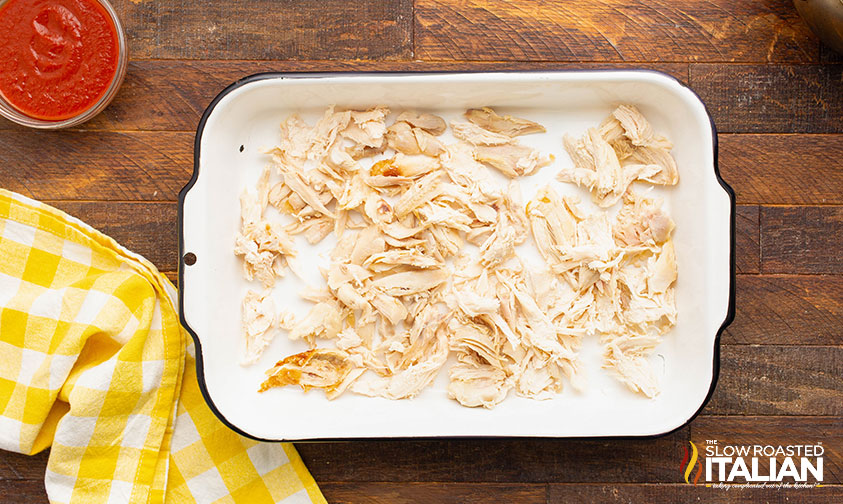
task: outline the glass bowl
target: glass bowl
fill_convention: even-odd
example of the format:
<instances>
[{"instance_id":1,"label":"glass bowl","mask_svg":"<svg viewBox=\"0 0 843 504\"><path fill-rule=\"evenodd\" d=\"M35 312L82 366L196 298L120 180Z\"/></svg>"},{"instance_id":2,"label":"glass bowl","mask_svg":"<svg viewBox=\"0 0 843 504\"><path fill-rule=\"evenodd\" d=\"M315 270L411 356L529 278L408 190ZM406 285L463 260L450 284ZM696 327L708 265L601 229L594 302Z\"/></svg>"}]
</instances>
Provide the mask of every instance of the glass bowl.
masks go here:
<instances>
[{"instance_id":1,"label":"glass bowl","mask_svg":"<svg viewBox=\"0 0 843 504\"><path fill-rule=\"evenodd\" d=\"M111 82L103 96L89 108L82 111L77 115L66 119L53 121L34 118L21 112L14 107L0 94L0 115L11 121L23 126L39 129L60 129L78 125L92 118L98 114L112 101L124 79L128 63L128 53L127 38L116 12L107 0L92 0L102 6L108 14L116 29L118 41L118 50L117 69ZM0 7L4 4L6 0L0 0Z\"/></svg>"}]
</instances>

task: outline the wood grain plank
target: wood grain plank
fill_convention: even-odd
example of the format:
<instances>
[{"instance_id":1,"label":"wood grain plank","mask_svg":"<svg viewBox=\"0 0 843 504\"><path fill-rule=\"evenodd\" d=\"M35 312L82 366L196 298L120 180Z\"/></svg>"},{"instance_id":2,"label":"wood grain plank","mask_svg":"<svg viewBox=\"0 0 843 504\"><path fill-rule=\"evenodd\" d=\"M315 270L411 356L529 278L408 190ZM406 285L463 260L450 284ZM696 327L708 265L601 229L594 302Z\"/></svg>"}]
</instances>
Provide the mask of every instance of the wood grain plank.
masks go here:
<instances>
[{"instance_id":1,"label":"wood grain plank","mask_svg":"<svg viewBox=\"0 0 843 504\"><path fill-rule=\"evenodd\" d=\"M843 54L838 53L832 49L821 42L820 41L819 48L819 58L820 62L827 63L843 63Z\"/></svg>"},{"instance_id":2,"label":"wood grain plank","mask_svg":"<svg viewBox=\"0 0 843 504\"><path fill-rule=\"evenodd\" d=\"M145 257L161 271L176 271L178 262L177 207L175 203L109 202L82 202L64 201L54 202L46 202L80 219L109 236L128 249Z\"/></svg>"},{"instance_id":3,"label":"wood grain plank","mask_svg":"<svg viewBox=\"0 0 843 504\"><path fill-rule=\"evenodd\" d=\"M797 415L843 416L843 347L833 346L740 346L722 345L721 350L719 379L713 396L704 410L705 414L750 415Z\"/></svg>"},{"instance_id":4,"label":"wood grain plank","mask_svg":"<svg viewBox=\"0 0 843 504\"><path fill-rule=\"evenodd\" d=\"M818 206L772 207L761 207L760 220L761 272L768 273L843 274L843 256L840 252L843 248L843 207Z\"/></svg>"},{"instance_id":5,"label":"wood grain plank","mask_svg":"<svg viewBox=\"0 0 843 504\"><path fill-rule=\"evenodd\" d=\"M763 488L759 489L736 489L723 490L683 484L617 485L564 485L554 484L550 485L548 503L593 502L625 504L645 502L649 504L656 504L684 502L702 502L714 504L753 504L758 503L781 504L792 502L811 504L823 504L840 501L843 497L843 486L838 485L809 489L792 488L788 489Z\"/></svg>"},{"instance_id":6,"label":"wood grain plank","mask_svg":"<svg viewBox=\"0 0 843 504\"><path fill-rule=\"evenodd\" d=\"M795 502L824 504L839 501L843 496L843 485L829 485L808 490L800 489L753 489L725 491L682 484L561 484L505 485L485 483L346 483L330 482L319 485L329 503L333 504L358 503L380 504L423 503L469 503L504 502L533 503L601 502L616 503L649 502L653 504L683 502L702 499L704 502L738 504L762 502L776 503ZM0 480L0 502L38 504L48 502L43 481L33 480Z\"/></svg>"},{"instance_id":7,"label":"wood grain plank","mask_svg":"<svg viewBox=\"0 0 843 504\"><path fill-rule=\"evenodd\" d=\"M823 484L843 484L843 417L802 417L794 421L793 417L745 417L723 416L700 416L691 425L691 439L701 451L709 439L715 441L720 445L746 445L759 444L777 446L783 446L799 444L821 444L824 450L823 459ZM769 472L769 458L759 457L760 473Z\"/></svg>"},{"instance_id":8,"label":"wood grain plank","mask_svg":"<svg viewBox=\"0 0 843 504\"><path fill-rule=\"evenodd\" d=\"M472 485L460 484L422 483L413 484L377 483L329 483L320 486L328 502L333 504L360 503L366 504L397 503L438 503L463 502L467 503L504 502L544 503L591 502L621 503L646 502L654 504L697 501L713 503L745 504L761 502L773 503L798 502L809 504L823 504L839 501L843 496L843 486L833 485L808 490L798 489L761 489L722 491L715 489L685 485L650 484L646 485L632 484L575 484L551 484L548 489L543 485L532 485L527 488L513 488L500 485L478 484ZM0 502L26 502L32 504L48 502L42 481L25 480L21 481L0 481Z\"/></svg>"},{"instance_id":9,"label":"wood grain plank","mask_svg":"<svg viewBox=\"0 0 843 504\"><path fill-rule=\"evenodd\" d=\"M348 72L355 71L378 72L481 71L495 71L647 68L667 73L685 82L688 76L688 65L680 63L644 64L603 63L585 64L506 62L440 62L406 61L225 61L156 60L131 62L124 82L115 99L103 113L80 127L86 130L157 130L194 131L205 108L216 95L232 82L249 75L262 72ZM0 129L13 129L30 131L1 118Z\"/></svg>"},{"instance_id":10,"label":"wood grain plank","mask_svg":"<svg viewBox=\"0 0 843 504\"><path fill-rule=\"evenodd\" d=\"M0 502L5 503L22 503L33 504L48 503L43 477L41 480L0 480Z\"/></svg>"},{"instance_id":11,"label":"wood grain plank","mask_svg":"<svg viewBox=\"0 0 843 504\"><path fill-rule=\"evenodd\" d=\"M843 65L746 65L692 64L690 70L691 86L701 97L713 117L719 132L758 133L770 132L783 133L838 133L843 131Z\"/></svg>"},{"instance_id":12,"label":"wood grain plank","mask_svg":"<svg viewBox=\"0 0 843 504\"><path fill-rule=\"evenodd\" d=\"M741 274L750 273L756 273L760 272L760 265L759 216L760 210L758 206L744 206L738 205L736 209L735 227L736 271Z\"/></svg>"},{"instance_id":13,"label":"wood grain plank","mask_svg":"<svg viewBox=\"0 0 843 504\"><path fill-rule=\"evenodd\" d=\"M343 481L367 482L402 481L490 482L523 483L548 482L639 482L662 481L673 477L677 466L675 454L680 452L688 439L689 429L684 428L672 434L651 440L575 440L531 439L503 440L498 439L415 441L360 441L340 443L300 443L295 446L316 480L321 483ZM624 464L606 464L607 460L623 460Z\"/></svg>"},{"instance_id":14,"label":"wood grain plank","mask_svg":"<svg viewBox=\"0 0 843 504\"><path fill-rule=\"evenodd\" d=\"M734 61L757 62L782 61L816 61L819 55L818 43L789 2L736 2L729 0L702 2L691 0L656 0L648 2L630 2L622 0L587 0L578 2L548 1L538 3L527 0L416 0L415 5L415 56L422 59L454 60L665 61Z\"/></svg>"},{"instance_id":15,"label":"wood grain plank","mask_svg":"<svg viewBox=\"0 0 843 504\"><path fill-rule=\"evenodd\" d=\"M18 453L0 450L0 480L12 480L33 479L43 481L47 464L47 460L49 455L49 449L36 455L26 455Z\"/></svg>"},{"instance_id":16,"label":"wood grain plank","mask_svg":"<svg viewBox=\"0 0 843 504\"><path fill-rule=\"evenodd\" d=\"M386 504L433 503L440 504L457 503L464 504L498 502L506 502L530 504L544 504L546 500L546 485L538 484L520 485L485 483L356 483L326 483L319 485L328 502L335 504Z\"/></svg>"},{"instance_id":17,"label":"wood grain plank","mask_svg":"<svg viewBox=\"0 0 843 504\"><path fill-rule=\"evenodd\" d=\"M724 333L721 341L725 344L824 345L843 345L843 276L770 276L738 275L736 290L736 316L734 321Z\"/></svg>"},{"instance_id":18,"label":"wood grain plank","mask_svg":"<svg viewBox=\"0 0 843 504\"><path fill-rule=\"evenodd\" d=\"M348 2L341 0L300 0L293 3L268 0L254 0L247 2L197 2L189 0L150 1L114 0L114 5L124 25L129 41L130 55L135 59L212 59L387 59L410 58L412 54L412 0L368 0L360 2Z\"/></svg>"},{"instance_id":19,"label":"wood grain plank","mask_svg":"<svg viewBox=\"0 0 843 504\"><path fill-rule=\"evenodd\" d=\"M822 135L720 134L719 138L719 165L722 177L735 189L738 204L789 204L794 205L843 204L843 135Z\"/></svg>"},{"instance_id":20,"label":"wood grain plank","mask_svg":"<svg viewBox=\"0 0 843 504\"><path fill-rule=\"evenodd\" d=\"M164 132L156 133L143 132L65 131L44 132L34 131L0 131L0 186L36 199L47 200L70 199L101 200L175 200L179 191L189 179L193 171L192 134Z\"/></svg>"}]
</instances>

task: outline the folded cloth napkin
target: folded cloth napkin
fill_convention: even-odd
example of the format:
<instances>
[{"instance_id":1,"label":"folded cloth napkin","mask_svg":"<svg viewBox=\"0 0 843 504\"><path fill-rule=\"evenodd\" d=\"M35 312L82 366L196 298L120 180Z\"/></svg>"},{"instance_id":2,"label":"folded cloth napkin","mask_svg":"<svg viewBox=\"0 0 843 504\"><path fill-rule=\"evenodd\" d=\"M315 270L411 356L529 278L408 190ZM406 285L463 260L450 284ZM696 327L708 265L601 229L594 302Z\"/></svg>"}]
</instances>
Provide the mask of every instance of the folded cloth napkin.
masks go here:
<instances>
[{"instance_id":1,"label":"folded cloth napkin","mask_svg":"<svg viewBox=\"0 0 843 504\"><path fill-rule=\"evenodd\" d=\"M32 455L51 446L45 481L49 501L59 503L193 503L275 503L326 502L292 445L257 442L240 436L223 425L206 406L196 381L192 342L180 325L173 303L175 288L152 264L76 219L57 210L14 193L0 190L0 448Z\"/></svg>"}]
</instances>

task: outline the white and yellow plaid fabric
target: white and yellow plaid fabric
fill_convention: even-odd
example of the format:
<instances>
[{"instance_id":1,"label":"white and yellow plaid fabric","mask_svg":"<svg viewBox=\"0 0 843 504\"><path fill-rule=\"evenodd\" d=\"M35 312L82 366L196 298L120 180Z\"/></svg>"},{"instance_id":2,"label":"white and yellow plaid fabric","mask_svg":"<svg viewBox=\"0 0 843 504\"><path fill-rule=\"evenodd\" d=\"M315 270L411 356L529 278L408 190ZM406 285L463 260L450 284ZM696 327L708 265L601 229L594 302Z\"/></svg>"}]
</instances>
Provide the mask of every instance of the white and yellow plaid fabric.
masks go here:
<instances>
[{"instance_id":1,"label":"white and yellow plaid fabric","mask_svg":"<svg viewBox=\"0 0 843 504\"><path fill-rule=\"evenodd\" d=\"M33 454L52 446L44 484L52 503L192 503L319 503L326 502L292 445L256 442L240 436L221 424L204 402L196 381L192 341L181 328L173 304L174 287L153 265L81 222L57 210L13 193L0 190L0 449Z\"/></svg>"}]
</instances>

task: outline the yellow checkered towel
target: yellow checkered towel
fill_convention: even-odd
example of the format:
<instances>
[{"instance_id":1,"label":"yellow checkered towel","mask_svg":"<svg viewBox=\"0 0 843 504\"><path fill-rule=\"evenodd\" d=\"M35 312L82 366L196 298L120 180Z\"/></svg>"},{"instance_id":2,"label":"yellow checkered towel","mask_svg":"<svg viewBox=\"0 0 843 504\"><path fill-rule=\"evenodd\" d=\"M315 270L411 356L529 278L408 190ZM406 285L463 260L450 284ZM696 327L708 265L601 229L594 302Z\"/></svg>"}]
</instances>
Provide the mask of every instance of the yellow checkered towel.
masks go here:
<instances>
[{"instance_id":1,"label":"yellow checkered towel","mask_svg":"<svg viewBox=\"0 0 843 504\"><path fill-rule=\"evenodd\" d=\"M181 328L174 307L174 287L152 264L76 219L57 210L14 193L0 190L0 421L0 449L34 454L52 445L45 480L47 495L55 503L100 503L193 502L212 503L326 502L292 445L255 442L227 429L210 411L202 397L196 381L192 341Z\"/></svg>"}]
</instances>

